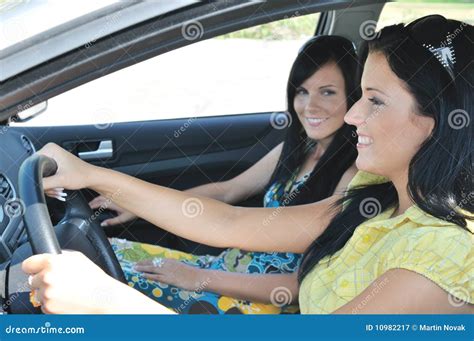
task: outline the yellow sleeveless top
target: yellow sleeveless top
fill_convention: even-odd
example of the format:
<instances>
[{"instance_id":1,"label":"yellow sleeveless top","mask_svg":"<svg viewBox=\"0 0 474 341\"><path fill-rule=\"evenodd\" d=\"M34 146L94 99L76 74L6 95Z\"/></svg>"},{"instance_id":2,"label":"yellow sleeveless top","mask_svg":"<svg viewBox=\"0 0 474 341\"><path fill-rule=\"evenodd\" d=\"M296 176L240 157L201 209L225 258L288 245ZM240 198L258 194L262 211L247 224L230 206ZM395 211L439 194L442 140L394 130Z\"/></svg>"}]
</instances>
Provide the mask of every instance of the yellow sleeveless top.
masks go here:
<instances>
[{"instance_id":1,"label":"yellow sleeveless top","mask_svg":"<svg viewBox=\"0 0 474 341\"><path fill-rule=\"evenodd\" d=\"M427 277L456 298L470 303L474 303L474 228L472 222L468 222L468 228L471 233L456 225L429 215L414 204L401 215L391 218L395 208L386 210L358 226L345 246L331 257L325 257L314 267L304 279L300 287L299 298L300 309L302 314L324 314L333 312L356 297L376 279L391 269L401 268L413 271ZM350 188L355 186L387 182L386 178L365 172L359 171L349 184Z\"/></svg>"}]
</instances>

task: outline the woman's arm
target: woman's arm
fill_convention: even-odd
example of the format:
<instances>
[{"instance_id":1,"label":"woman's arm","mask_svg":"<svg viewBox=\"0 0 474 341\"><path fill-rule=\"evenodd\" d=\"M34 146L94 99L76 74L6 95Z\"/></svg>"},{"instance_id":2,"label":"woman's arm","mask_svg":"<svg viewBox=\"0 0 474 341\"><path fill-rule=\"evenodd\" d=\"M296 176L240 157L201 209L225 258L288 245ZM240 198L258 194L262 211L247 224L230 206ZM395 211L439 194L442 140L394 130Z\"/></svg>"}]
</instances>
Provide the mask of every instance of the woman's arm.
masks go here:
<instances>
[{"instance_id":1,"label":"woman's arm","mask_svg":"<svg viewBox=\"0 0 474 341\"><path fill-rule=\"evenodd\" d=\"M468 303L462 304L452 302L457 300L449 297L449 294L434 282L420 274L406 269L394 269L388 271L378 278L360 294L349 302L334 312L334 314L474 314L474 306Z\"/></svg>"},{"instance_id":2,"label":"woman's arm","mask_svg":"<svg viewBox=\"0 0 474 341\"><path fill-rule=\"evenodd\" d=\"M34 255L22 262L22 270L31 276L30 285L36 294L36 298L41 304L41 308L44 313L61 314L174 314L173 311L159 304L125 284L121 283L109 276L83 254L79 252L64 251L58 255L46 254Z\"/></svg>"},{"instance_id":3,"label":"woman's arm","mask_svg":"<svg viewBox=\"0 0 474 341\"><path fill-rule=\"evenodd\" d=\"M159 266L154 265L152 260L146 260L138 262L135 266L134 269L142 274L147 279L168 284L182 288L189 291L204 291L213 292L225 296L234 297L240 299L264 303L283 304L289 304L297 300L299 290L296 273L288 274L251 274L235 273L226 271L205 269L200 268L172 259L162 259Z\"/></svg>"},{"instance_id":4,"label":"woman's arm","mask_svg":"<svg viewBox=\"0 0 474 341\"><path fill-rule=\"evenodd\" d=\"M334 196L314 204L286 207L277 209L273 208L256 208L234 207L213 199L198 196L192 197L183 192L151 184L135 178L105 168L97 168L90 173L90 182L84 185L111 199L118 205L153 224L179 236L201 243L222 248L234 247L249 250L270 252L275 251L302 253L314 239L322 233L332 217L330 206L339 196Z\"/></svg>"},{"instance_id":5,"label":"woman's arm","mask_svg":"<svg viewBox=\"0 0 474 341\"><path fill-rule=\"evenodd\" d=\"M270 151L256 163L245 171L230 180L206 184L189 189L185 191L190 194L215 199L230 204L235 204L245 200L263 191L270 180L272 174L275 169L283 147L283 143L281 143Z\"/></svg>"},{"instance_id":6,"label":"woman's arm","mask_svg":"<svg viewBox=\"0 0 474 341\"><path fill-rule=\"evenodd\" d=\"M302 253L316 237L322 233L336 212L329 208L341 195L336 195L316 203L305 205L277 208L252 208L234 207L213 199L198 196L193 197L186 193L152 184L112 170L102 168L88 164L54 144L48 144L39 152L55 159L58 164L58 170L56 175L43 179L44 189L63 187L69 189L91 188L127 210L157 226L177 235L205 244L223 248L230 247L259 251L277 251Z\"/></svg>"},{"instance_id":7,"label":"woman's arm","mask_svg":"<svg viewBox=\"0 0 474 341\"><path fill-rule=\"evenodd\" d=\"M188 194L206 197L230 204L235 204L262 192L269 181L278 161L282 148L283 143L280 143L255 164L245 171L237 176L229 180L205 184L185 190ZM107 219L102 222L102 226L109 226L128 222L138 217L134 214L124 209L113 202L109 198L99 195L90 202L89 204L92 209L106 208L118 212L115 217ZM45 192L50 196L57 198L58 193L53 189Z\"/></svg>"},{"instance_id":8,"label":"woman's arm","mask_svg":"<svg viewBox=\"0 0 474 341\"><path fill-rule=\"evenodd\" d=\"M299 288L296 273L290 274L246 274L204 269L200 277L207 285L204 290L239 299L277 305L285 305L297 302L298 298Z\"/></svg>"}]
</instances>

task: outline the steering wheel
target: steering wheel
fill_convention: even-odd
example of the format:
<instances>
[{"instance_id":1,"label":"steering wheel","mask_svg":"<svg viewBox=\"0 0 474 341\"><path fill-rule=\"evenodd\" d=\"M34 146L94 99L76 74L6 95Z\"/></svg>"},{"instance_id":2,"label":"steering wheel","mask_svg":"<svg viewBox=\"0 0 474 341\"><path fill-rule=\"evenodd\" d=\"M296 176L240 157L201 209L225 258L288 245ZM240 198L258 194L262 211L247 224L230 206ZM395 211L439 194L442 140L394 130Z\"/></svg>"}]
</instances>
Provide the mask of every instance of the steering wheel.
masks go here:
<instances>
[{"instance_id":1,"label":"steering wheel","mask_svg":"<svg viewBox=\"0 0 474 341\"><path fill-rule=\"evenodd\" d=\"M27 233L33 254L49 253L54 254L61 254L61 248L81 251L113 278L126 284L125 276L108 240L103 229L95 217L86 200L79 191L70 191L66 200L66 212L64 218L53 228L46 202L42 182L43 177L54 175L58 169L55 160L44 155L34 154L26 159L21 166L19 173L19 189L20 197L23 201L25 210L24 220Z\"/></svg>"}]
</instances>

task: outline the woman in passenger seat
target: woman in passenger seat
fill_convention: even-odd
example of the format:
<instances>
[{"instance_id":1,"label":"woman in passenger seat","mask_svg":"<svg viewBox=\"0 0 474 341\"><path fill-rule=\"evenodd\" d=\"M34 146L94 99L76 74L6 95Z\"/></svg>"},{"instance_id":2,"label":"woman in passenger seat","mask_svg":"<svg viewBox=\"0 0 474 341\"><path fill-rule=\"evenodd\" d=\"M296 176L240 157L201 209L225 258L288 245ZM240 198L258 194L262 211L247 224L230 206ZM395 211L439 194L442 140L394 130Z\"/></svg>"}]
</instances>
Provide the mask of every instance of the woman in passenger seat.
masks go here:
<instances>
[{"instance_id":1,"label":"woman in passenger seat","mask_svg":"<svg viewBox=\"0 0 474 341\"><path fill-rule=\"evenodd\" d=\"M359 97L359 83L356 79L357 59L353 43L344 38L335 36L312 37L300 50L290 72L287 88L288 116L272 117L271 123L276 128L288 127L285 140L272 150L251 168L229 181L208 184L185 191L191 195L209 197L231 204L236 204L265 190L264 207L275 207L265 220L253 222L256 230L263 224L271 226L278 217L278 207L306 204L330 197L335 191L342 192L356 172L354 163L357 155L355 128L344 123L344 117L347 111ZM223 313L230 312L257 313L297 312L298 307L289 305L297 298L289 298L287 293L275 291L273 295L258 295L258 288L297 286L296 274L302 255L297 253L275 252L251 252L235 248L229 248L217 256L197 256L153 245L112 238L110 242L121 264L129 284L157 301L182 313ZM117 210L118 216L105 222L110 225L134 219L135 215L111 204L106 197L97 197L91 203L91 208L107 207ZM183 207L185 213L194 204L199 211L199 199L195 198ZM199 278L208 279L203 285ZM194 224L190 218L189 229Z\"/></svg>"},{"instance_id":2,"label":"woman in passenger seat","mask_svg":"<svg viewBox=\"0 0 474 341\"><path fill-rule=\"evenodd\" d=\"M212 199L201 197L204 209L200 215L188 220L179 215L182 203L190 198L189 194L150 184L113 171L90 165L51 143L38 152L54 158L59 166L57 175L44 179L45 189L64 187L70 189L89 187L106 196L120 188L127 189L126 196L117 198L117 203L173 233L218 247L237 247L249 250L305 253L299 271L300 288L288 288L294 296L299 295L301 313L422 314L474 313L474 242L473 158L474 142L472 125L474 108L473 26L433 14L406 25L387 26L371 40L361 54L364 67L361 83L363 91L361 99L354 104L345 117L345 121L357 127L359 152L356 162L359 171L349 185L346 196L335 195L315 203L281 208L272 226L254 226L269 214L270 209L234 207ZM43 311L55 313L170 313L168 309L113 279L79 252L60 255L37 255L23 261L23 270L31 275L31 287L36 290ZM104 294L107 304L89 299ZM87 271L88 277L76 271L78 267Z\"/></svg>"}]
</instances>

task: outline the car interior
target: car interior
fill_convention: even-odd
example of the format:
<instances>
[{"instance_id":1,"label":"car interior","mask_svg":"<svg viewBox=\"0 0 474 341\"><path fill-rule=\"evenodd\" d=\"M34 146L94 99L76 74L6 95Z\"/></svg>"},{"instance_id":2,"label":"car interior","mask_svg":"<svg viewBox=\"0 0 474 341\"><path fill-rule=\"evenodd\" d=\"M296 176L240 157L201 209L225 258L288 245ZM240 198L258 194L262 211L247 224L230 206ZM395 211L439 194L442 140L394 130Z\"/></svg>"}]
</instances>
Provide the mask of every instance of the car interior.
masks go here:
<instances>
[{"instance_id":1,"label":"car interior","mask_svg":"<svg viewBox=\"0 0 474 341\"><path fill-rule=\"evenodd\" d=\"M0 296L2 313L15 314L39 314L41 309L31 307L26 276L21 270L21 262L33 253L58 248L80 250L91 258L98 259L98 264L114 278L124 281L123 275L107 241L107 237L116 237L160 245L195 254L218 254L221 250L173 235L140 219L128 223L102 228L99 222L113 215L111 211L92 212L87 203L98 194L90 190L70 191L66 203L45 197L42 191L41 178L54 172L55 164L50 159L39 157L33 153L49 142L53 142L93 164L119 171L156 184L182 190L202 184L230 179L248 168L282 141L285 131L272 128L269 117L273 112L260 112L197 118L179 139L172 139L173 134L188 122L185 118L122 122L115 123L105 129L98 129L95 124L74 126L22 126L19 111L26 106L33 107L81 85L143 61L195 42L184 39L179 25L190 20L198 20L206 28L200 41L232 32L297 15L321 13L313 28L314 35L325 34L339 35L352 39L357 46L361 41L359 29L361 23L368 20L377 21L386 1L284 1L260 3L251 1L172 1L174 6L152 14L147 7L140 8L112 6L99 15L85 17L57 28L54 34L39 36L24 42L20 49L6 49L0 53L0 64L19 57L26 47L36 49L36 55L44 55L41 49L55 50L55 42L44 43L49 39L69 37L68 43L73 44L72 35L76 34L83 43L94 22L113 12L137 10L136 21L119 21L116 31L103 33L91 47L67 45L46 60L21 59L25 67L0 73L0 149L0 205L6 209L0 211ZM262 205L262 193L237 205L257 207ZM95 214L99 217L92 222L87 218ZM119 48L128 50L125 55ZM38 206L33 210L24 208Z\"/></svg>"}]
</instances>

